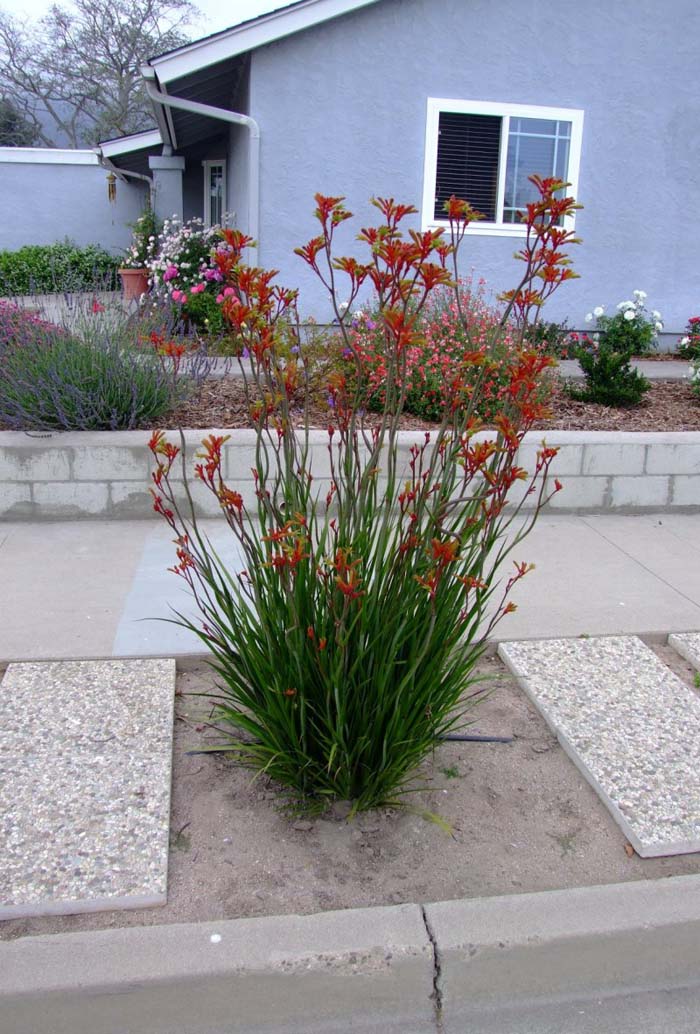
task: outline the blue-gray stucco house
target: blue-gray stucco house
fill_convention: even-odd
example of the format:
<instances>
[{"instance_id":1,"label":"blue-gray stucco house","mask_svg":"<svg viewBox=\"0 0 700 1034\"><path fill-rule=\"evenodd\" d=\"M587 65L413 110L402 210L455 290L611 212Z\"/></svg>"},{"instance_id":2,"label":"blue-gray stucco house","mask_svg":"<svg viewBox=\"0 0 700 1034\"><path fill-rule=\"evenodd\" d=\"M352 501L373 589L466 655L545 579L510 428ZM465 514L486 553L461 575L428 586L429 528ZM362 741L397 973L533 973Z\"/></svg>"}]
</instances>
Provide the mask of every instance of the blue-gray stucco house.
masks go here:
<instances>
[{"instance_id":1,"label":"blue-gray stucco house","mask_svg":"<svg viewBox=\"0 0 700 1034\"><path fill-rule=\"evenodd\" d=\"M700 94L697 71L700 7L695 0L559 0L343 0L303 0L150 60L143 69L156 114L158 130L102 145L97 159L118 171L128 194L152 178L157 213L216 221L226 211L235 213L235 223L258 239L257 264L279 269L282 284L300 287L303 313L327 316L325 292L292 250L315 233L313 192L345 195L358 224L344 224L346 249L354 248L353 234L373 218L369 195L391 196L417 206L422 227L440 225L441 200L453 192L469 198L488 218L470 229L463 251L462 270L473 269L497 291L513 285L517 270L512 258L523 234L515 213L526 199L528 173L566 177L584 208L576 216L575 230L585 243L573 255L579 276L554 298L548 313L580 327L584 314L598 304L612 309L635 289L644 289L669 328L680 329L700 308Z\"/></svg>"}]
</instances>

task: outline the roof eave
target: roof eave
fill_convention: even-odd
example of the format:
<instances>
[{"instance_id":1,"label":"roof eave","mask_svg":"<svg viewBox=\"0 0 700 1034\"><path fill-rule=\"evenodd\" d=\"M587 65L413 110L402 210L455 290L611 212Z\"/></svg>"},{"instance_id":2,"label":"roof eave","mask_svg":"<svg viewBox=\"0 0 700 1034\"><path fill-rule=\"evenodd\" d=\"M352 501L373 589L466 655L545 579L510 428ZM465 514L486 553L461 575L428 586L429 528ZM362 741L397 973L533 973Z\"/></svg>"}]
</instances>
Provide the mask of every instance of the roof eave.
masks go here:
<instances>
[{"instance_id":1,"label":"roof eave","mask_svg":"<svg viewBox=\"0 0 700 1034\"><path fill-rule=\"evenodd\" d=\"M301 0L295 3L211 36L195 41L169 53L149 59L147 66L156 71L158 80L163 85L198 70L250 51L339 16L378 2L378 0Z\"/></svg>"},{"instance_id":2,"label":"roof eave","mask_svg":"<svg viewBox=\"0 0 700 1034\"><path fill-rule=\"evenodd\" d=\"M101 153L108 158L114 157L131 152L161 145L163 141L162 136L158 129L153 129L106 141L100 141L98 146Z\"/></svg>"}]
</instances>

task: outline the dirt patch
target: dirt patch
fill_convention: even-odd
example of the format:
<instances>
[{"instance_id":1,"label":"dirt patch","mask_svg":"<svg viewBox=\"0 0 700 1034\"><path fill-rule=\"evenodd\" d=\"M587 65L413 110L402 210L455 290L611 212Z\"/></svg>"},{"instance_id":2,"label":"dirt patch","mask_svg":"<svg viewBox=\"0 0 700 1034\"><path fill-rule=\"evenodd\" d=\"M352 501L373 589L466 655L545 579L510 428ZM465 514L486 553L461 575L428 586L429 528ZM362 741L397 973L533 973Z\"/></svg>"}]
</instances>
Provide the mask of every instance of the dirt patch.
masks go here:
<instances>
[{"instance_id":1,"label":"dirt patch","mask_svg":"<svg viewBox=\"0 0 700 1034\"><path fill-rule=\"evenodd\" d=\"M551 400L552 418L538 423L534 429L652 431L683 431L700 430L700 400L685 382L654 382L644 402L636 408L624 409L574 401L566 394L560 381L555 379ZM228 379L206 381L197 396L180 406L160 424L165 428L185 427L190 428L241 428L250 426L248 407L241 382L229 377ZM311 408L310 419L313 426L326 427L331 414L327 407L316 405ZM407 429L429 429L433 424L407 414L402 417L402 428ZM304 420L300 409L296 414L299 424Z\"/></svg>"},{"instance_id":2,"label":"dirt patch","mask_svg":"<svg viewBox=\"0 0 700 1034\"><path fill-rule=\"evenodd\" d=\"M496 677L493 694L478 711L478 721L468 732L514 737L510 744L450 743L441 745L420 773L426 788L412 796L413 811L382 810L364 814L349 822L338 815L304 820L284 812L277 789L219 755L187 755L187 751L215 738L215 734L200 728L209 713L203 699L182 694L177 698L168 904L154 909L11 921L0 924L0 938L121 926L211 920L496 895L700 873L700 854L644 860L634 854L592 789L581 778L540 717L495 656L481 662L483 674ZM181 694L208 691L214 683L205 665L179 675L178 690ZM452 834L419 814L422 810L437 813L452 826Z\"/></svg>"}]
</instances>

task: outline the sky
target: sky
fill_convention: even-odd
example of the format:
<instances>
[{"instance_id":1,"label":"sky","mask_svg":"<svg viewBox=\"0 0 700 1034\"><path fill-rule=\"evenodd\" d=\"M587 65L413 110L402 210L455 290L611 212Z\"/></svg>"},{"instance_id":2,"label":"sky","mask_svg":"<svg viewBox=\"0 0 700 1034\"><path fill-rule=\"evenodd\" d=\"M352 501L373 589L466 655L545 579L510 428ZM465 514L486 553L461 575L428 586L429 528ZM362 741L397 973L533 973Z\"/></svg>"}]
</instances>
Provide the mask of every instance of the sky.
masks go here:
<instances>
[{"instance_id":1,"label":"sky","mask_svg":"<svg viewBox=\"0 0 700 1034\"><path fill-rule=\"evenodd\" d=\"M193 39L222 30L247 19L283 6L287 0L195 0L195 4L202 14L201 18L193 24L189 31ZM0 10L22 18L37 20L52 6L51 0L0 0ZM71 8L69 0L58 0L58 6Z\"/></svg>"}]
</instances>

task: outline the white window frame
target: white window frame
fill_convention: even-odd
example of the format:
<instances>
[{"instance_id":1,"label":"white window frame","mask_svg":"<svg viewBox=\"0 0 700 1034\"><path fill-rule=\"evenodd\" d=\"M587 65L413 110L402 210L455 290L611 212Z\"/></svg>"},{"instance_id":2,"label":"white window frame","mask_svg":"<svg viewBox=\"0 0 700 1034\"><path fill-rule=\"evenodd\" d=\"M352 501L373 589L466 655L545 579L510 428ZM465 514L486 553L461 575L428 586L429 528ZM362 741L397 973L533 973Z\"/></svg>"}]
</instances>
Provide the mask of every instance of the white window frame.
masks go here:
<instances>
[{"instance_id":1,"label":"white window frame","mask_svg":"<svg viewBox=\"0 0 700 1034\"><path fill-rule=\"evenodd\" d=\"M571 123L571 134L568 171L566 179L571 185L567 193L577 198L584 114L583 110L518 104L455 99L431 98L427 101L427 114L423 198L421 218L423 230L449 227L449 219L436 219L434 215L437 166L439 121L441 112L465 114L498 116L502 118L501 137L499 156L499 178L496 208L497 213L502 213L504 204L506 165L510 118L515 117L563 121ZM515 223L476 221L467 228L467 234L510 237L524 237L527 229L522 225ZM565 217L564 228L571 231L574 227L574 215Z\"/></svg>"},{"instance_id":2,"label":"white window frame","mask_svg":"<svg viewBox=\"0 0 700 1034\"><path fill-rule=\"evenodd\" d=\"M222 171L222 220L227 211L227 187L226 160L220 159L218 160L206 160L202 161L203 173L203 192L204 196L203 207L203 220L205 226L211 226L211 213L209 188L210 182L211 169L215 167L221 167Z\"/></svg>"}]
</instances>

